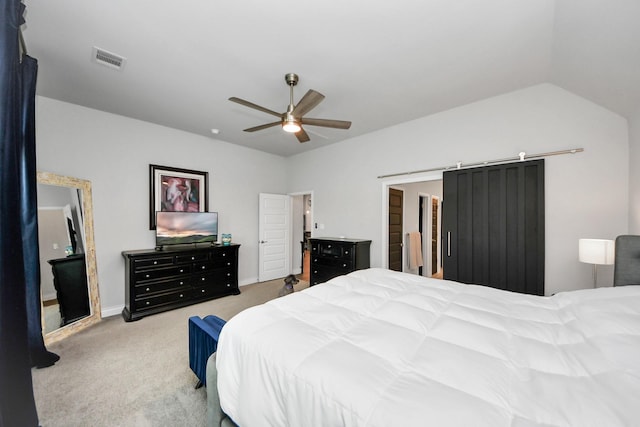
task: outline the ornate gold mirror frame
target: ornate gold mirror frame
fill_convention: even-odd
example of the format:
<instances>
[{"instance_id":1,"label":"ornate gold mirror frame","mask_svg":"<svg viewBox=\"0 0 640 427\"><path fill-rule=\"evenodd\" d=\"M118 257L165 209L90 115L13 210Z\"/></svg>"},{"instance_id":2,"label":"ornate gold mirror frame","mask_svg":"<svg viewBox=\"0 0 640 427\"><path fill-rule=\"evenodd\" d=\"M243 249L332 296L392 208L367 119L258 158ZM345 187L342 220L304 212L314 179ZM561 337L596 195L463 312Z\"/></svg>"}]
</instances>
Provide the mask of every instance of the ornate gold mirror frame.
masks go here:
<instances>
[{"instance_id":1,"label":"ornate gold mirror frame","mask_svg":"<svg viewBox=\"0 0 640 427\"><path fill-rule=\"evenodd\" d=\"M52 331L44 334L44 341L46 345L52 344L92 325L101 320L101 310L98 285L94 236L91 181L44 172L37 172L37 180L39 184L43 184L77 189L81 195L82 211L85 239L84 246L90 311L90 315ZM43 334L45 330L45 319L43 306L42 316Z\"/></svg>"}]
</instances>

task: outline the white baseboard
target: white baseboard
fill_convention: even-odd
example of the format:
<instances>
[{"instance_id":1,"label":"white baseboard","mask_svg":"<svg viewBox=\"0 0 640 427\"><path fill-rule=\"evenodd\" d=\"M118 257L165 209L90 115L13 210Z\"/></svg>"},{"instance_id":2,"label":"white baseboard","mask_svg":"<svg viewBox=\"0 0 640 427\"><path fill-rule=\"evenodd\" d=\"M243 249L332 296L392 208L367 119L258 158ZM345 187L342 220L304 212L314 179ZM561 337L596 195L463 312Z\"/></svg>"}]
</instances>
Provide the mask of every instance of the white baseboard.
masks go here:
<instances>
[{"instance_id":1,"label":"white baseboard","mask_svg":"<svg viewBox=\"0 0 640 427\"><path fill-rule=\"evenodd\" d=\"M258 278L257 277L253 277L251 278L245 279L241 281L239 281L239 286L244 286L258 282Z\"/></svg>"},{"instance_id":2,"label":"white baseboard","mask_svg":"<svg viewBox=\"0 0 640 427\"><path fill-rule=\"evenodd\" d=\"M117 315L120 315L124 307L125 306L114 306L112 307L102 308L101 313L102 317L109 317Z\"/></svg>"}]
</instances>

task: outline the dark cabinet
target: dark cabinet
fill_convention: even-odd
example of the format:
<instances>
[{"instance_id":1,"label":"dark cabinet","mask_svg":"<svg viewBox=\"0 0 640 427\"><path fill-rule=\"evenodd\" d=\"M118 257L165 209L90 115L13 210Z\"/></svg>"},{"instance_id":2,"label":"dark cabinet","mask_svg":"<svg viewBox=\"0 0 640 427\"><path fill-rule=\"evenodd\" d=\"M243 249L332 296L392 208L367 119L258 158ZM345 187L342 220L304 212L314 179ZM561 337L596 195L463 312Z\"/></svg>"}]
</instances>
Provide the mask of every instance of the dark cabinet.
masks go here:
<instances>
[{"instance_id":1,"label":"dark cabinet","mask_svg":"<svg viewBox=\"0 0 640 427\"><path fill-rule=\"evenodd\" d=\"M444 278L465 283L479 284L516 292L544 295L545 240L544 160L513 163L443 172L443 258Z\"/></svg>"},{"instance_id":2,"label":"dark cabinet","mask_svg":"<svg viewBox=\"0 0 640 427\"><path fill-rule=\"evenodd\" d=\"M229 246L213 246L201 248L156 251L152 250L124 251L125 265L125 307L122 314L126 321L137 320L145 316L224 296L239 294L237 271L239 245L233 244Z\"/></svg>"},{"instance_id":3,"label":"dark cabinet","mask_svg":"<svg viewBox=\"0 0 640 427\"><path fill-rule=\"evenodd\" d=\"M49 260L48 263L52 266L53 282L56 291L61 317L61 322L60 326L64 326L90 315L90 311L85 258L85 254L77 254L62 258Z\"/></svg>"},{"instance_id":4,"label":"dark cabinet","mask_svg":"<svg viewBox=\"0 0 640 427\"><path fill-rule=\"evenodd\" d=\"M371 240L366 240L339 238L313 238L309 240L311 245L310 276L310 286L325 282L337 276L347 274L353 271L368 268L370 267L370 248Z\"/></svg>"}]
</instances>

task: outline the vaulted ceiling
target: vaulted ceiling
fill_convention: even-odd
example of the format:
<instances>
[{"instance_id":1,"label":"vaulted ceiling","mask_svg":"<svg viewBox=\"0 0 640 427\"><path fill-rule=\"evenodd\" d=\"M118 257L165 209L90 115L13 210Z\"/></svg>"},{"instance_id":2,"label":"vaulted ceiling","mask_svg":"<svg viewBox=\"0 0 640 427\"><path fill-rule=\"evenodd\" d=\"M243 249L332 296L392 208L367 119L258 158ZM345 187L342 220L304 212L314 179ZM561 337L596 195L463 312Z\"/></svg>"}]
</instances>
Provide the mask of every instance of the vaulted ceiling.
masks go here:
<instances>
[{"instance_id":1,"label":"vaulted ceiling","mask_svg":"<svg viewBox=\"0 0 640 427\"><path fill-rule=\"evenodd\" d=\"M28 53L39 61L38 95L159 124L286 157L475 101L544 82L550 82L626 117L640 108L640 0L398 0L393 2L328 0L295 2L278 0L203 1L126 0L23 0L27 6L23 31ZM274 121L273 116L228 101L232 95L283 113L290 101L284 75L291 72L299 74L294 103L310 88L327 96L307 117L349 120L353 123L348 131L306 125L311 140L303 144L277 126L249 134L242 129ZM94 46L126 58L120 71L93 61Z\"/></svg>"}]
</instances>

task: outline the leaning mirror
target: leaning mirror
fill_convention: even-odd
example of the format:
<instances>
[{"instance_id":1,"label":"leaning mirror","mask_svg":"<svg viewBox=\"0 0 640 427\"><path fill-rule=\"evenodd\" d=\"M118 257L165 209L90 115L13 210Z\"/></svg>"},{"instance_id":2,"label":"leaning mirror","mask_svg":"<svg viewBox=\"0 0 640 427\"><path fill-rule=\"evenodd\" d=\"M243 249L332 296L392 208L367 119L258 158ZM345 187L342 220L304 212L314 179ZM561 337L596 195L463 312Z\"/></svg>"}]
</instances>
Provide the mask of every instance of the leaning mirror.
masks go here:
<instances>
[{"instance_id":1,"label":"leaning mirror","mask_svg":"<svg viewBox=\"0 0 640 427\"><path fill-rule=\"evenodd\" d=\"M93 228L93 211L90 181L38 171L38 235L40 255L42 318L44 340L47 345L56 342L101 320Z\"/></svg>"}]
</instances>

